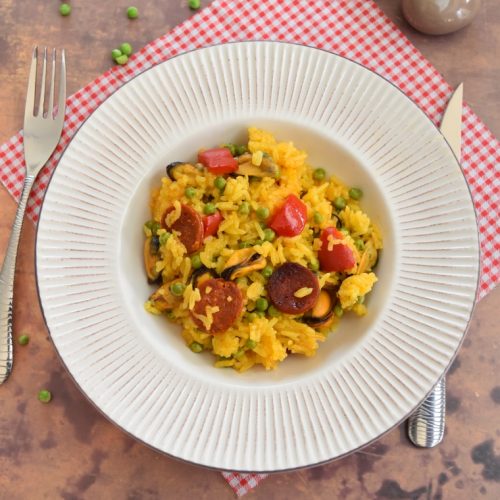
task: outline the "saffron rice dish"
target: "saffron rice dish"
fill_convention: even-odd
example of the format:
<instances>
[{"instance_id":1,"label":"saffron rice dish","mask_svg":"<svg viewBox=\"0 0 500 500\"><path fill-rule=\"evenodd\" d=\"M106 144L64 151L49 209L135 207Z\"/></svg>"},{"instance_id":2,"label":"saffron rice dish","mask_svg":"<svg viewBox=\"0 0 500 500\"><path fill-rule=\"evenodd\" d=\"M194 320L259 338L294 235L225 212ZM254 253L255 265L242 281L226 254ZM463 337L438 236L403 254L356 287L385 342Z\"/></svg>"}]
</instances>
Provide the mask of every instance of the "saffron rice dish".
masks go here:
<instances>
[{"instance_id":1,"label":"saffron rice dish","mask_svg":"<svg viewBox=\"0 0 500 500\"><path fill-rule=\"evenodd\" d=\"M144 224L144 261L147 278L156 288L144 305L147 311L180 325L186 345L196 354L207 351L215 355L215 367L230 367L241 372L257 365L273 370L291 354L313 356L345 314L363 316L369 311L366 299L377 280L374 270L382 247L381 233L361 207L362 190L355 186L348 187L334 176L329 177L324 169L309 166L306 153L290 142L279 142L271 133L255 128L249 128L247 145L228 144L198 152L197 163L177 162L169 164L159 187L153 190L150 203L151 219Z\"/></svg>"}]
</instances>

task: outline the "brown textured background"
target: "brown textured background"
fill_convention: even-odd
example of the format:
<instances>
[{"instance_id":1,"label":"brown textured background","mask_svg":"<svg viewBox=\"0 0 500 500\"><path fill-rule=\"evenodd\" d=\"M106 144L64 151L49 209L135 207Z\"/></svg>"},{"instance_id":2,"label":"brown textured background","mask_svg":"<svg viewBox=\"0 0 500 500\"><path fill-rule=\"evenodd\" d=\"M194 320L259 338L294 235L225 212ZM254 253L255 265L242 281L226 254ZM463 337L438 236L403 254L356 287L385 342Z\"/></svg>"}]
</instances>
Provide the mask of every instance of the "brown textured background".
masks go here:
<instances>
[{"instance_id":1,"label":"brown textured background","mask_svg":"<svg viewBox=\"0 0 500 500\"><path fill-rule=\"evenodd\" d=\"M178 462L155 452L122 433L97 412L73 384L59 362L48 336L39 308L34 279L34 227L28 222L23 232L16 279L15 338L25 331L31 335L31 343L25 347L16 346L15 368L7 384L0 387L0 499L147 499L232 498L233 494L219 473ZM500 419L499 330L500 290L496 289L477 306L468 335L448 378L448 403L447 434L443 444L432 450L417 450L408 443L404 427L400 427L365 449L342 460L316 468L271 476L249 495L248 499L323 498L355 499L364 498L399 499L500 499ZM68 19L58 16L58 0L0 0L0 142L5 141L21 127L27 75L32 44L66 47L69 61L68 90L72 93L110 67L109 50L126 40L138 48L191 15L183 0L147 0L134 2L140 9L140 20L128 21L122 12L132 1L103 2L99 0L73 1L73 14ZM378 0L381 6L452 85L465 81L466 99L496 135L500 137L500 14L498 0L484 0L479 16L471 26L456 34L435 38L417 34L403 22L397 0ZM0 257L3 257L15 211L15 204L4 189L0 187ZM55 397L50 405L43 405L36 400L39 388L49 388Z\"/></svg>"}]
</instances>

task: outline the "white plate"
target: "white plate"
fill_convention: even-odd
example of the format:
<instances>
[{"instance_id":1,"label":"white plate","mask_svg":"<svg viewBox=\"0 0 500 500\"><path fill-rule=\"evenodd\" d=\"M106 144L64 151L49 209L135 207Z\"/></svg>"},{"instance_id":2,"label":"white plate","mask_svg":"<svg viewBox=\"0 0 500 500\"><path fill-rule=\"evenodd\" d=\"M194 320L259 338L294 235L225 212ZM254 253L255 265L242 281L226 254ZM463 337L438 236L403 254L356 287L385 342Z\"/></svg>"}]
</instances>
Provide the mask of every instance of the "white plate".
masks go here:
<instances>
[{"instance_id":1,"label":"white plate","mask_svg":"<svg viewBox=\"0 0 500 500\"><path fill-rule=\"evenodd\" d=\"M478 241L473 205L460 168L445 140L422 112L394 86L363 67L330 53L295 45L266 42L246 42L206 48L171 59L133 79L103 103L83 125L64 154L47 190L38 228L36 263L40 298L48 327L59 354L80 388L109 419L140 440L178 458L213 467L245 471L275 471L314 464L341 456L364 445L398 424L416 407L448 367L462 340L473 307L478 273ZM379 280L369 301L369 314L362 319L347 318L313 358L289 357L276 371L252 370L244 374L213 368L211 355L196 355L185 347L178 331L164 319L147 314L142 306L150 291L142 269L142 222L148 218L148 192L164 173L164 166L171 161L193 158L196 149L244 139L248 124L263 127L309 151L311 164L324 166L348 183L364 188L363 207L382 228L385 246L377 272Z\"/></svg>"}]
</instances>

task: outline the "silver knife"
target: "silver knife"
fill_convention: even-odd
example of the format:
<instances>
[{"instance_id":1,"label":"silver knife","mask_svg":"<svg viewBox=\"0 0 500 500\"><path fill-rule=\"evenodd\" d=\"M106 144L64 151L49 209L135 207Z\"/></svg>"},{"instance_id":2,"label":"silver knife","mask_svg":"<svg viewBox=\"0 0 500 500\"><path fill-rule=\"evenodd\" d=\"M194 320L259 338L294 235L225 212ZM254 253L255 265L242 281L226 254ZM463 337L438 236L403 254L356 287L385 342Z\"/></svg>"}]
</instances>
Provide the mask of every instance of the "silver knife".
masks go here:
<instances>
[{"instance_id":1,"label":"silver knife","mask_svg":"<svg viewBox=\"0 0 500 500\"><path fill-rule=\"evenodd\" d=\"M409 438L416 446L425 448L434 447L442 441L444 435L445 425L446 387L445 376L443 376L432 391L410 417L408 421L408 434ZM463 82L456 89L452 95L448 103L441 122L440 130L450 146L459 162L461 158L461 133L463 98Z\"/></svg>"}]
</instances>

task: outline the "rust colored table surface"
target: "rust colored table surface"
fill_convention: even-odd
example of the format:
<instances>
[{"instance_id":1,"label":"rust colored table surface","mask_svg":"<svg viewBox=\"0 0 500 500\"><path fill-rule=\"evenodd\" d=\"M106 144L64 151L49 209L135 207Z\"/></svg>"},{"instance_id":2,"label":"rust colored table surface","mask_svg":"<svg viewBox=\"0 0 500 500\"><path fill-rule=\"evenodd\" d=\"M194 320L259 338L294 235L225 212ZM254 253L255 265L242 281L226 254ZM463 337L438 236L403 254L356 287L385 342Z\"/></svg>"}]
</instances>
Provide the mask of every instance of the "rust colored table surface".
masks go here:
<instances>
[{"instance_id":1,"label":"rust colored table surface","mask_svg":"<svg viewBox=\"0 0 500 500\"><path fill-rule=\"evenodd\" d=\"M15 338L25 331L31 335L31 343L25 347L16 346L15 368L8 382L0 388L0 499L78 498L143 499L233 498L232 492L219 473L186 464L164 456L136 442L109 423L84 397L69 378L56 355L42 318L37 298L34 271L34 226L28 222L23 230L16 278ZM404 426L389 433L376 443L344 459L315 468L271 476L249 494L248 499L323 498L455 499L500 498L500 375L499 328L500 290L496 289L477 305L467 338L448 376L447 432L443 444L432 450L416 449L409 444ZM161 35L191 14L183 0L139 1L141 18L130 22L122 14L129 2L73 1L73 14L66 19L58 15L58 1L0 0L0 141L5 141L21 127L28 67L32 45L37 44L67 48L69 61L68 90L72 93L110 67L109 50L126 40L138 47ZM381 6L452 85L465 81L466 99L496 135L500 135L500 13L497 0L484 0L479 16L471 26L456 34L436 38L418 34L404 23L396 0L378 0ZM0 187L0 258L4 255L16 205L5 190ZM43 405L36 399L40 388L49 388L54 396L51 404Z\"/></svg>"}]
</instances>

